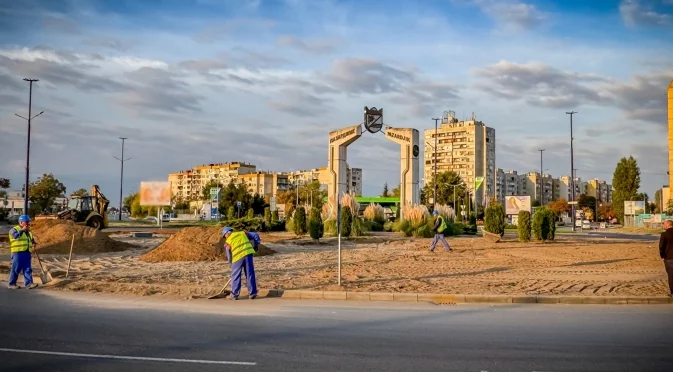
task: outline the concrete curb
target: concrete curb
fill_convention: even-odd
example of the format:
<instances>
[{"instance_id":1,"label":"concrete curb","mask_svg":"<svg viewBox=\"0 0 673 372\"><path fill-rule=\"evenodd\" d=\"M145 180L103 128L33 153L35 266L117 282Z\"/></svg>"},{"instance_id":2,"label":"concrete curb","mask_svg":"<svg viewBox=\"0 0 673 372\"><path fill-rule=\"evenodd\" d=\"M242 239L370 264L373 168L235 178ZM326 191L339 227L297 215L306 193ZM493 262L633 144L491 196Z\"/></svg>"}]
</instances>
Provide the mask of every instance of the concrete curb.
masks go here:
<instances>
[{"instance_id":1,"label":"concrete curb","mask_svg":"<svg viewBox=\"0 0 673 372\"><path fill-rule=\"evenodd\" d=\"M259 297L294 299L367 301L424 302L440 304L479 303L522 304L605 304L609 305L622 304L640 305L653 304L673 304L673 298L666 296L563 296L537 295L472 295L450 294L419 293L385 292L322 291L308 290L260 289L258 293ZM193 285L189 286L164 284L104 282L99 281L81 280L74 278L54 278L54 281L42 287L59 288L70 284L95 287L96 285L113 286L121 292L126 291L133 291L142 295L151 295L163 292L180 295L195 296L211 295L220 291L222 287L209 285ZM34 281L40 284L39 277L34 276ZM243 288L241 295L247 295L247 291Z\"/></svg>"},{"instance_id":2,"label":"concrete curb","mask_svg":"<svg viewBox=\"0 0 673 372\"><path fill-rule=\"evenodd\" d=\"M272 289L268 291L267 297L272 297L292 299L310 299L376 301L414 302L428 302L438 304L479 303L509 303L542 304L636 304L640 305L647 304L673 304L673 298L666 296L596 296L592 297L574 296L504 295L471 295L449 294L417 293L405 293L326 291L292 290Z\"/></svg>"}]
</instances>

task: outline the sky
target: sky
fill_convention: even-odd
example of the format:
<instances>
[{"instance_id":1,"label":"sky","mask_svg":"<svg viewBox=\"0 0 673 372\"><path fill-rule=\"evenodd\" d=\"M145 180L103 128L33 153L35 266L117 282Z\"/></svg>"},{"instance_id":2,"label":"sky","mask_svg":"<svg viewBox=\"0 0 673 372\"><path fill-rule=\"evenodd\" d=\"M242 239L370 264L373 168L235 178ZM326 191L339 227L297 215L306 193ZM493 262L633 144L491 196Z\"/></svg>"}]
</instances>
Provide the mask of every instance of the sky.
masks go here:
<instances>
[{"instance_id":1,"label":"sky","mask_svg":"<svg viewBox=\"0 0 673 372\"><path fill-rule=\"evenodd\" d=\"M256 164L259 170L287 171L327 166L328 132L362 122L364 106L383 108L386 126L434 129L433 119L452 109L460 120L473 115L496 130L496 166L524 172L540 170L540 149L545 149L543 169L557 177L570 174L570 129L568 111L574 110L575 168L582 179L600 178L611 182L614 168L621 157L634 155L642 171L641 189L650 195L667 182L666 90L673 76L673 0L426 0L422 1L322 0L0 0L0 177L10 178L14 188L21 188L25 171L27 122L14 115L28 116L28 84L23 78L40 79L33 85L32 114L44 112L32 122L30 167L31 181L44 173L52 173L72 191L98 184L114 206L119 200L121 137L128 137L125 144L124 194L137 190L141 181L166 180L168 173L210 163L238 161ZM380 195L384 183L399 185L399 146L379 135L366 133L348 148L349 166L363 168L363 194Z\"/></svg>"}]
</instances>

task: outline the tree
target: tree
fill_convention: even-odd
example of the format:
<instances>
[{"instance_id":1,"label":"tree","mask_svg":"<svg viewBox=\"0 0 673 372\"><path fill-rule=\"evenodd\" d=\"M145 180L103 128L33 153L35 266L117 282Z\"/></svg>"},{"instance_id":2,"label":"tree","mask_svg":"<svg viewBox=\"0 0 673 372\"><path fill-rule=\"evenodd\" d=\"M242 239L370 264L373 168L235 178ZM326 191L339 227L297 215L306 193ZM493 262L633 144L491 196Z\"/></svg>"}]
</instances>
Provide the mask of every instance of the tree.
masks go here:
<instances>
[{"instance_id":1,"label":"tree","mask_svg":"<svg viewBox=\"0 0 673 372\"><path fill-rule=\"evenodd\" d=\"M531 238L531 215L529 211L520 211L518 215L517 227L519 240L522 242L529 242Z\"/></svg>"},{"instance_id":2,"label":"tree","mask_svg":"<svg viewBox=\"0 0 673 372\"><path fill-rule=\"evenodd\" d=\"M587 207L583 207L582 210L584 214L584 219L591 220L589 221L594 221L594 209L589 208Z\"/></svg>"},{"instance_id":3,"label":"tree","mask_svg":"<svg viewBox=\"0 0 673 372\"><path fill-rule=\"evenodd\" d=\"M506 223L506 216L504 207L498 203L493 203L485 210L484 223L484 229L488 232L502 236L504 235Z\"/></svg>"},{"instance_id":4,"label":"tree","mask_svg":"<svg viewBox=\"0 0 673 372\"><path fill-rule=\"evenodd\" d=\"M341 209L341 235L342 237L346 237L350 236L351 232L352 223L353 217L351 210L351 208L347 206L346 206Z\"/></svg>"},{"instance_id":5,"label":"tree","mask_svg":"<svg viewBox=\"0 0 673 372\"><path fill-rule=\"evenodd\" d=\"M81 197L89 195L88 194L88 190L84 189L85 188L81 188L71 194L71 196Z\"/></svg>"},{"instance_id":6,"label":"tree","mask_svg":"<svg viewBox=\"0 0 673 372\"><path fill-rule=\"evenodd\" d=\"M393 188L393 189L390 196L393 197L400 197L401 193L399 184L397 187Z\"/></svg>"},{"instance_id":7,"label":"tree","mask_svg":"<svg viewBox=\"0 0 673 372\"><path fill-rule=\"evenodd\" d=\"M635 159L630 155L628 159L624 157L618 163L614 172L612 183L613 191L612 195L613 199L613 206L616 216L622 224L624 221L624 201L634 200L638 192L640 185L640 170Z\"/></svg>"},{"instance_id":8,"label":"tree","mask_svg":"<svg viewBox=\"0 0 673 372\"><path fill-rule=\"evenodd\" d=\"M571 209L569 204L568 203L564 198L560 198L560 199L551 202L547 204L547 208L548 207L559 217L564 213L570 212Z\"/></svg>"},{"instance_id":9,"label":"tree","mask_svg":"<svg viewBox=\"0 0 673 372\"><path fill-rule=\"evenodd\" d=\"M271 215L271 221L274 222L278 222L279 220L279 214L277 209L273 211Z\"/></svg>"},{"instance_id":10,"label":"tree","mask_svg":"<svg viewBox=\"0 0 673 372\"><path fill-rule=\"evenodd\" d=\"M310 235L312 239L318 240L323 237L324 233L324 227L322 219L320 209L314 207L311 211L309 222L308 230Z\"/></svg>"},{"instance_id":11,"label":"tree","mask_svg":"<svg viewBox=\"0 0 673 372\"><path fill-rule=\"evenodd\" d=\"M229 206L227 209L227 213L226 215L228 220L232 220L237 218L237 216L236 211L234 206Z\"/></svg>"},{"instance_id":12,"label":"tree","mask_svg":"<svg viewBox=\"0 0 673 372\"><path fill-rule=\"evenodd\" d=\"M5 189L9 188L11 184L9 179L5 178L0 178L0 187L1 189Z\"/></svg>"},{"instance_id":13,"label":"tree","mask_svg":"<svg viewBox=\"0 0 673 372\"><path fill-rule=\"evenodd\" d=\"M583 209L587 208L595 210L597 201L595 197L586 195L585 194L581 194L578 199L578 207Z\"/></svg>"},{"instance_id":14,"label":"tree","mask_svg":"<svg viewBox=\"0 0 673 372\"><path fill-rule=\"evenodd\" d=\"M298 236L304 235L307 231L307 227L306 214L305 210L303 206L299 206L295 211L293 217L293 225L294 233Z\"/></svg>"},{"instance_id":15,"label":"tree","mask_svg":"<svg viewBox=\"0 0 673 372\"><path fill-rule=\"evenodd\" d=\"M210 200L210 189L214 187L224 188L222 184L215 180L210 180L202 189L202 199L200 200Z\"/></svg>"},{"instance_id":16,"label":"tree","mask_svg":"<svg viewBox=\"0 0 673 372\"><path fill-rule=\"evenodd\" d=\"M247 214L247 218L249 219L253 219L255 214L254 215L254 210L252 209L248 209Z\"/></svg>"},{"instance_id":17,"label":"tree","mask_svg":"<svg viewBox=\"0 0 673 372\"><path fill-rule=\"evenodd\" d=\"M135 193L129 194L128 196L123 199L123 208L130 213L131 213L132 209L132 205L134 201L139 194L137 192Z\"/></svg>"},{"instance_id":18,"label":"tree","mask_svg":"<svg viewBox=\"0 0 673 372\"><path fill-rule=\"evenodd\" d=\"M554 240L555 234L555 217L554 213L548 207L542 207L537 209L533 217L532 226L532 231L537 240L542 241L550 240Z\"/></svg>"},{"instance_id":19,"label":"tree","mask_svg":"<svg viewBox=\"0 0 673 372\"><path fill-rule=\"evenodd\" d=\"M66 191L66 187L51 174L43 174L43 176L36 181L30 184L30 189L29 200L33 205L35 210L41 212L50 211L56 199L64 195Z\"/></svg>"},{"instance_id":20,"label":"tree","mask_svg":"<svg viewBox=\"0 0 673 372\"><path fill-rule=\"evenodd\" d=\"M458 196L465 194L466 187L461 178L458 174L452 171L437 173L437 200L434 204L453 205L454 197L454 184L455 188L456 201L458 201ZM429 204L429 199L433 197L434 191L434 180L432 180L426 184L423 189L423 195L426 199L421 201L422 204Z\"/></svg>"},{"instance_id":21,"label":"tree","mask_svg":"<svg viewBox=\"0 0 673 372\"><path fill-rule=\"evenodd\" d=\"M602 202L599 206L597 212L597 219L600 221L608 221L615 217L615 213L612 207L612 204L607 202Z\"/></svg>"},{"instance_id":22,"label":"tree","mask_svg":"<svg viewBox=\"0 0 673 372\"><path fill-rule=\"evenodd\" d=\"M661 213L662 207L664 207L662 201L662 189L660 189L655 192L655 200L654 202L655 206L654 213Z\"/></svg>"},{"instance_id":23,"label":"tree","mask_svg":"<svg viewBox=\"0 0 673 372\"><path fill-rule=\"evenodd\" d=\"M265 207L264 210L264 221L267 226L270 227L272 222L272 215L269 207Z\"/></svg>"},{"instance_id":24,"label":"tree","mask_svg":"<svg viewBox=\"0 0 673 372\"><path fill-rule=\"evenodd\" d=\"M384 183L383 190L381 197L389 197L389 193L388 184L386 183Z\"/></svg>"}]
</instances>

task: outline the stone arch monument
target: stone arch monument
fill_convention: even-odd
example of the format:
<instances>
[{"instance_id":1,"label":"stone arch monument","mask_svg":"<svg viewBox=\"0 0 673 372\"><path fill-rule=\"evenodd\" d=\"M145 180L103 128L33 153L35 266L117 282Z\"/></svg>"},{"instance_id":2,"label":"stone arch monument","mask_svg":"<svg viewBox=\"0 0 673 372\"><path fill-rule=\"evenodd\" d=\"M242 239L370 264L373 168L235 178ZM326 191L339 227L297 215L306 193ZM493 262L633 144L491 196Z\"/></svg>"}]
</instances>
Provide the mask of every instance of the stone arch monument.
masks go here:
<instances>
[{"instance_id":1,"label":"stone arch monument","mask_svg":"<svg viewBox=\"0 0 673 372\"><path fill-rule=\"evenodd\" d=\"M328 189L328 199L337 201L347 189L347 147L361 137L363 130L363 124L366 131L372 133L377 133L383 129L383 109L370 108L364 107L364 123L329 132L328 165L329 178ZM420 203L419 176L419 130L411 128L395 128L386 126L384 133L386 138L400 145L400 173L401 177L400 190L400 207Z\"/></svg>"}]
</instances>

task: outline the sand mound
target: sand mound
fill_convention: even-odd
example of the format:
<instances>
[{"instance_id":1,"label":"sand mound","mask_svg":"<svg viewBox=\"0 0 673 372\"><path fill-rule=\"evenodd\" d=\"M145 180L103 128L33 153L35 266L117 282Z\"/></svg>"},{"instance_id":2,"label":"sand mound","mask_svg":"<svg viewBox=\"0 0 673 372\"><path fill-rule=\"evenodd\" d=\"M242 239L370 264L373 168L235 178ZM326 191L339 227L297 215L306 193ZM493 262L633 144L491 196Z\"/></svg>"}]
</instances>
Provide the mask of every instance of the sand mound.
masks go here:
<instances>
[{"instance_id":1,"label":"sand mound","mask_svg":"<svg viewBox=\"0 0 673 372\"><path fill-rule=\"evenodd\" d=\"M98 230L85 226L75 224L71 221L57 220L36 220L32 225L32 231L36 240L38 252L44 254L69 254L72 237L75 234L75 240L73 250L73 254L85 254L124 251L135 247L134 245L113 240L103 233Z\"/></svg>"},{"instance_id":2,"label":"sand mound","mask_svg":"<svg viewBox=\"0 0 673 372\"><path fill-rule=\"evenodd\" d=\"M221 228L217 227L189 227L172 235L163 243L156 248L139 257L142 260L148 262L183 261L209 261L226 260L226 255L223 250L224 241L220 235ZM273 254L277 252L260 243L259 250L255 256L263 256Z\"/></svg>"}]
</instances>

